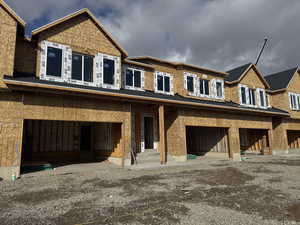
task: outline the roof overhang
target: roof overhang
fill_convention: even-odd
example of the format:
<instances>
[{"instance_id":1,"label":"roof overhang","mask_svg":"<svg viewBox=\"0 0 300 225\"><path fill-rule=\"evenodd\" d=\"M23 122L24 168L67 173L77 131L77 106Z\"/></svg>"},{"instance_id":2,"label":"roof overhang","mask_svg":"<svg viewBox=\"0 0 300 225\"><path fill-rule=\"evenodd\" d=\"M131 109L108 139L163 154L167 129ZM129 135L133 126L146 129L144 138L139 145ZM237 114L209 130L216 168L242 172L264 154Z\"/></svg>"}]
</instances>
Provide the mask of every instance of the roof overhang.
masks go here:
<instances>
[{"instance_id":1,"label":"roof overhang","mask_svg":"<svg viewBox=\"0 0 300 225\"><path fill-rule=\"evenodd\" d=\"M47 30L53 27L71 19L75 17L83 14L87 14L93 21L107 36L112 42L122 53L126 58L128 55L127 51L120 45L118 41L116 41L113 37L103 26L96 17L92 14L90 10L86 8L80 10L70 14L62 18L56 20L52 22L38 28L32 31L32 35L33 37L41 33L42 32Z\"/></svg>"},{"instance_id":2,"label":"roof overhang","mask_svg":"<svg viewBox=\"0 0 300 225\"><path fill-rule=\"evenodd\" d=\"M155 104L163 104L179 106L184 107L201 108L205 108L213 110L218 110L222 111L231 112L250 114L256 114L268 116L289 117L288 111L277 112L264 110L260 110L238 107L219 105L214 105L205 103L197 102L190 102L178 100L171 99L167 99L156 97L151 97L138 95L119 93L108 91L97 90L81 87L74 87L64 86L63 84L53 83L49 84L44 83L30 82L17 80L13 78L9 78L6 75L3 80L8 87L13 90L19 90L23 91L25 90L33 92L47 92L51 91L56 94L60 93L66 93L76 95L83 95L91 97L105 98L118 98L118 100L122 99L127 101L140 102L145 102Z\"/></svg>"},{"instance_id":3,"label":"roof overhang","mask_svg":"<svg viewBox=\"0 0 300 225\"><path fill-rule=\"evenodd\" d=\"M2 5L7 12L16 20L18 24L25 28L26 24L26 22L19 16L17 14L14 10L9 7L4 0L0 0L0 5Z\"/></svg>"}]
</instances>

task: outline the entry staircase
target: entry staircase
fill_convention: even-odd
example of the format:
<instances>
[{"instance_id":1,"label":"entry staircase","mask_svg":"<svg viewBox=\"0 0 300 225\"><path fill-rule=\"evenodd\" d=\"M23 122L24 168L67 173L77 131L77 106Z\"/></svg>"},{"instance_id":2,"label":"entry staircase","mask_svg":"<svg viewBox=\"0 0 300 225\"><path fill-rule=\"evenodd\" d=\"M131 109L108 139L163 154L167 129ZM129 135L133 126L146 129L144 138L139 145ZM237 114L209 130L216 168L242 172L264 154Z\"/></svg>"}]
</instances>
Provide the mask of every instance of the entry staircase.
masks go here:
<instances>
[{"instance_id":1,"label":"entry staircase","mask_svg":"<svg viewBox=\"0 0 300 225\"><path fill-rule=\"evenodd\" d=\"M136 169L151 168L160 166L160 153L153 149L148 149L144 151L146 152L137 153L137 154L135 157L135 164L130 166L132 169ZM174 161L170 156L167 160L169 164L169 162Z\"/></svg>"}]
</instances>

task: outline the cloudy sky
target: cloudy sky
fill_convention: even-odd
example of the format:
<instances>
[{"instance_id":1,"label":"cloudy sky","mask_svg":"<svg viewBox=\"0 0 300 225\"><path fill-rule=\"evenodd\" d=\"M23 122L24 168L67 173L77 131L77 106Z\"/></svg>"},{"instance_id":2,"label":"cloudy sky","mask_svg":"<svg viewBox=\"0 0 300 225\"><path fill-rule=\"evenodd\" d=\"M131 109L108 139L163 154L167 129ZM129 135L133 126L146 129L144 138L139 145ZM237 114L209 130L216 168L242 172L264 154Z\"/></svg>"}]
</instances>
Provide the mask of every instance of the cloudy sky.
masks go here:
<instances>
[{"instance_id":1,"label":"cloudy sky","mask_svg":"<svg viewBox=\"0 0 300 225\"><path fill-rule=\"evenodd\" d=\"M263 43L264 37L268 37L269 41L258 67L266 74L300 65L300 0L294 0L58 0L5 0L28 24L28 33L33 29L66 15L81 8L89 8L104 25L132 56L149 55L175 61L181 61L224 71L249 62L254 62Z\"/></svg>"}]
</instances>

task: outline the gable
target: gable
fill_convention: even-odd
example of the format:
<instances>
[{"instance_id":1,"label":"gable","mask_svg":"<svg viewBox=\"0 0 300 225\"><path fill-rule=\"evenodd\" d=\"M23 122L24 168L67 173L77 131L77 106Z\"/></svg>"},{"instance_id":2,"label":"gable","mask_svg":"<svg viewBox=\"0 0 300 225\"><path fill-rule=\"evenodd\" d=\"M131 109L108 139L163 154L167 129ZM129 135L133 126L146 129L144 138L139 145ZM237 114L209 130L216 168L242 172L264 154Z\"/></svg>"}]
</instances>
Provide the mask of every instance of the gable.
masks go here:
<instances>
[{"instance_id":1,"label":"gable","mask_svg":"<svg viewBox=\"0 0 300 225\"><path fill-rule=\"evenodd\" d=\"M294 73L294 74L288 85L287 89L289 92L293 92L298 93L300 94L300 76L299 72L298 72Z\"/></svg>"},{"instance_id":2,"label":"gable","mask_svg":"<svg viewBox=\"0 0 300 225\"><path fill-rule=\"evenodd\" d=\"M1 22L8 24L5 22L11 21L10 19L12 19L14 21L24 27L25 27L26 24L24 20L19 17L3 0L0 0L0 14ZM9 19L7 18L11 18ZM4 12L6 13L3 13Z\"/></svg>"},{"instance_id":3,"label":"gable","mask_svg":"<svg viewBox=\"0 0 300 225\"><path fill-rule=\"evenodd\" d=\"M61 23L44 31L39 34L39 41L45 40L71 46L73 50L83 52L87 54L105 53L110 55L119 56L121 55L121 51L117 48L107 36L104 31L100 29L90 17L86 14L82 14Z\"/></svg>"},{"instance_id":4,"label":"gable","mask_svg":"<svg viewBox=\"0 0 300 225\"><path fill-rule=\"evenodd\" d=\"M268 88L266 84L264 82L260 75L255 71L253 67L249 69L241 80L240 83L241 84L252 86L257 88L261 88L265 89Z\"/></svg>"},{"instance_id":5,"label":"gable","mask_svg":"<svg viewBox=\"0 0 300 225\"><path fill-rule=\"evenodd\" d=\"M17 24L13 17L6 11L4 7L0 4L0 17L1 19L0 24L4 24L14 26L18 25Z\"/></svg>"}]
</instances>

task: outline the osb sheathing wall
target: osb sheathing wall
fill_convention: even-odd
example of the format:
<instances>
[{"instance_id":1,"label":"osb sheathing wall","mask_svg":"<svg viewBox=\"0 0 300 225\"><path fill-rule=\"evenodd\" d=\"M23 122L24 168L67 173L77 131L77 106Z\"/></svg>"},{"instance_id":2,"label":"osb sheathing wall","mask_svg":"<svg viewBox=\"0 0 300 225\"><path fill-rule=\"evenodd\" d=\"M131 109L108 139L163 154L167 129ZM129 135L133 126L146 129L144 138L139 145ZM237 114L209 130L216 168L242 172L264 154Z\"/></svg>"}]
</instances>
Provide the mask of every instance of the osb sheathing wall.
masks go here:
<instances>
[{"instance_id":1,"label":"osb sheathing wall","mask_svg":"<svg viewBox=\"0 0 300 225\"><path fill-rule=\"evenodd\" d=\"M233 102L240 104L239 93L239 84L246 85L250 88L258 88L267 89L266 85L265 85L260 77L255 71L252 67L242 79L239 83L232 85L228 85L226 89L227 89L226 93L227 95L229 94L231 99L229 99ZM228 93L229 92L231 93Z\"/></svg>"},{"instance_id":2,"label":"osb sheathing wall","mask_svg":"<svg viewBox=\"0 0 300 225\"><path fill-rule=\"evenodd\" d=\"M0 55L0 88L6 87L3 82L2 79L3 75L12 75L13 73L14 66L15 46L16 40L17 26L17 22L8 14L4 8L0 5L0 44L1 48Z\"/></svg>"},{"instance_id":3,"label":"osb sheathing wall","mask_svg":"<svg viewBox=\"0 0 300 225\"><path fill-rule=\"evenodd\" d=\"M239 144L239 128L257 129L261 129L272 130L272 117L249 115L244 115L228 113L222 112L223 113L204 110L184 109L178 109L177 113L170 114L166 117L167 121L166 130L167 128L167 139L168 153L176 156L185 155L187 151L185 143L186 141L186 134L185 127L188 126L220 127L226 128L230 128L229 131L229 139L232 138L231 135L238 140L230 140L230 142L234 142ZM232 151L239 153L240 149L240 146L231 145ZM272 134L270 138L272 141Z\"/></svg>"},{"instance_id":4,"label":"osb sheathing wall","mask_svg":"<svg viewBox=\"0 0 300 225\"><path fill-rule=\"evenodd\" d=\"M37 55L36 46L36 41L30 41L22 37L17 37L16 48L15 62L14 69L16 73L22 72L20 73L36 74L36 53Z\"/></svg>"},{"instance_id":5,"label":"osb sheathing wall","mask_svg":"<svg viewBox=\"0 0 300 225\"><path fill-rule=\"evenodd\" d=\"M85 14L83 14L66 21L38 34L38 44L37 59L36 68L37 74L39 74L40 68L40 52L41 54L40 42L44 40L57 43L71 46L72 51L90 55L95 55L98 53L102 53L111 55L116 56L121 56L121 52L115 47L109 39L90 18Z\"/></svg>"},{"instance_id":6,"label":"osb sheathing wall","mask_svg":"<svg viewBox=\"0 0 300 225\"><path fill-rule=\"evenodd\" d=\"M300 111L292 110L291 109L289 106L289 99L288 92L290 92L300 94L300 75L297 71L296 75L295 73L289 84L287 90L283 95L285 96L285 100L284 100L286 108L283 110L289 111L291 118L296 119L300 119ZM300 131L300 126L299 129Z\"/></svg>"},{"instance_id":7,"label":"osb sheathing wall","mask_svg":"<svg viewBox=\"0 0 300 225\"><path fill-rule=\"evenodd\" d=\"M64 96L64 97L53 95L27 93L23 95L10 93L0 95L0 119L1 117L0 136L1 143L0 152L0 166L20 166L21 148L22 139L23 121L25 119L36 120L52 120L69 121L122 123L121 131L122 135L121 145L125 152L125 157L128 159L131 147L131 118L130 105L125 103L121 104L117 102L93 99L75 96Z\"/></svg>"}]
</instances>

